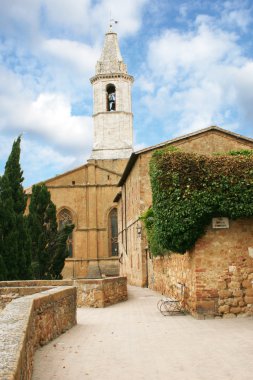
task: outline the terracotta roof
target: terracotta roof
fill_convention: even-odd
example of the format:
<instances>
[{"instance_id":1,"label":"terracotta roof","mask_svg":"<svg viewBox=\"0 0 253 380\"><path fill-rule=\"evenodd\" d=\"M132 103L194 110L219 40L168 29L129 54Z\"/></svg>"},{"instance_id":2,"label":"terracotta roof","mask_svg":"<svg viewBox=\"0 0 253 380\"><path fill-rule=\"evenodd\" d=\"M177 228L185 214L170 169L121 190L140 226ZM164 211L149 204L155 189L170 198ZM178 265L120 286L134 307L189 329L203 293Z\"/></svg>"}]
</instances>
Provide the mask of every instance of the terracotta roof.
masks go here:
<instances>
[{"instance_id":1,"label":"terracotta roof","mask_svg":"<svg viewBox=\"0 0 253 380\"><path fill-rule=\"evenodd\" d=\"M218 131L236 138L239 139L250 142L253 144L253 139L224 129L216 126L211 126L206 128L184 135L180 136L176 138L169 140L166 141L156 145L150 146L148 147L135 152L131 155L124 171L120 180L118 184L119 187L123 185L129 174L137 159L140 154L148 152L167 145L176 142L205 133L209 131Z\"/></svg>"}]
</instances>

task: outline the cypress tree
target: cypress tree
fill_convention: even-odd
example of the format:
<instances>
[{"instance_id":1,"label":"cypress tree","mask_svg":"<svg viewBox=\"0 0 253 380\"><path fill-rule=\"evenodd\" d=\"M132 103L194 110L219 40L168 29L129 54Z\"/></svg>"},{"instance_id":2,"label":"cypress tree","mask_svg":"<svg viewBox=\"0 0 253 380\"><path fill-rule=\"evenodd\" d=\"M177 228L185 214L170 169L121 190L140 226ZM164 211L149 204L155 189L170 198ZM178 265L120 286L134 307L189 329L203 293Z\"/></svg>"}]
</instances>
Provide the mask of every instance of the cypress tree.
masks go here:
<instances>
[{"instance_id":1,"label":"cypress tree","mask_svg":"<svg viewBox=\"0 0 253 380\"><path fill-rule=\"evenodd\" d=\"M31 278L31 244L27 222L27 218L24 214L27 200L24 191L22 184L24 179L20 164L20 150L21 136L15 141L14 141L11 152L5 166L4 174L2 178L1 185L2 190L1 195L0 211L2 224L0 220L2 235L2 257L5 264L7 276L8 280L15 280L19 279L23 280Z\"/></svg>"},{"instance_id":2,"label":"cypress tree","mask_svg":"<svg viewBox=\"0 0 253 380\"><path fill-rule=\"evenodd\" d=\"M68 238L72 232L74 227L74 225L70 224L72 225L67 225L63 227L60 231L58 231L55 237L55 240L51 246L50 252L50 256L49 271L51 278L56 279L61 279L62 277L61 272L64 266L65 259L67 258L69 254L66 242Z\"/></svg>"},{"instance_id":3,"label":"cypress tree","mask_svg":"<svg viewBox=\"0 0 253 380\"><path fill-rule=\"evenodd\" d=\"M67 256L66 251L66 242L73 228L65 228L61 231L57 230L56 208L54 204L51 200L51 196L46 186L44 184L33 186L28 218L30 231L32 242L32 265L35 278L40 279L47 279L60 278L60 273L64 265L64 261Z\"/></svg>"},{"instance_id":4,"label":"cypress tree","mask_svg":"<svg viewBox=\"0 0 253 380\"><path fill-rule=\"evenodd\" d=\"M5 170L4 175L8 177L10 182L11 190L11 194L14 204L14 210L16 214L23 214L25 210L26 206L26 202L27 200L23 188L22 183L24 179L23 176L23 172L20 165L20 156L21 150L20 146L21 140L21 136L19 136L17 140L14 141L12 148L11 154L10 154L5 166Z\"/></svg>"},{"instance_id":5,"label":"cypress tree","mask_svg":"<svg viewBox=\"0 0 253 380\"><path fill-rule=\"evenodd\" d=\"M9 182L8 177L4 175L0 181L0 234L1 232L0 241L0 250L3 262L4 262L3 267L1 271L3 276L8 280L18 280L18 248L17 239L18 235L16 221L16 215L14 211L13 200L11 194L11 190Z\"/></svg>"},{"instance_id":6,"label":"cypress tree","mask_svg":"<svg viewBox=\"0 0 253 380\"><path fill-rule=\"evenodd\" d=\"M1 254L0 256L0 281L4 281L7 280L7 273L5 263L3 258Z\"/></svg>"},{"instance_id":7,"label":"cypress tree","mask_svg":"<svg viewBox=\"0 0 253 380\"><path fill-rule=\"evenodd\" d=\"M0 176L0 281L8 280L7 279L7 271L4 258L3 259L4 251L4 224L3 226L4 218L3 210L2 193L3 192L2 185L2 179Z\"/></svg>"},{"instance_id":8,"label":"cypress tree","mask_svg":"<svg viewBox=\"0 0 253 380\"><path fill-rule=\"evenodd\" d=\"M17 249L16 258L16 263L17 269L15 273L17 277L12 279L30 279L32 274L31 269L31 242L28 229L27 218L24 214L27 200L22 184L24 179L20 164L20 156L21 148L20 150L21 137L19 136L17 140L13 144L11 153L6 163L3 178L5 178L9 185L9 193L4 197L11 197L13 210L15 217L15 225L13 233L13 241L11 244ZM10 260L10 256L8 260Z\"/></svg>"}]
</instances>

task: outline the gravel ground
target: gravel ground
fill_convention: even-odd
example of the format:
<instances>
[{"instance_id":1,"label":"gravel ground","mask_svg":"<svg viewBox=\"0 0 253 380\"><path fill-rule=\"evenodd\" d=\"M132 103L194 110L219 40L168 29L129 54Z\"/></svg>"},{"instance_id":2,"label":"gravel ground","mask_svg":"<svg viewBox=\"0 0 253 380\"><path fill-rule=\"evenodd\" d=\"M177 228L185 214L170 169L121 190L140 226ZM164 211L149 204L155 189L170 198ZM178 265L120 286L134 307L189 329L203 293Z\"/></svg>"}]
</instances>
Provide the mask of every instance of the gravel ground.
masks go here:
<instances>
[{"instance_id":1,"label":"gravel ground","mask_svg":"<svg viewBox=\"0 0 253 380\"><path fill-rule=\"evenodd\" d=\"M161 296L157 293L150 290L134 287L129 287L129 300L125 302L103 309L82 308L78 310L78 325L47 345L39 349L35 355L33 380L81 380L85 379L108 380L214 380L253 380L253 318L197 320L188 315L184 316L163 317L155 306Z\"/></svg>"}]
</instances>

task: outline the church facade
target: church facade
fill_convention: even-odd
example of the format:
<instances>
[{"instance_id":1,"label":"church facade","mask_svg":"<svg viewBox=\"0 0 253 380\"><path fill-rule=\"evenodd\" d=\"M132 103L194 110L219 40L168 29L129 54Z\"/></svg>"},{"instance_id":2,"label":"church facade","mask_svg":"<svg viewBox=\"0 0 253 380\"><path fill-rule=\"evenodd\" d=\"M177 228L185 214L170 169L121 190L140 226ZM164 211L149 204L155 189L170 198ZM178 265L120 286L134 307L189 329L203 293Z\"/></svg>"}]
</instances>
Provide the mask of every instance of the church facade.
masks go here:
<instances>
[{"instance_id":1,"label":"church facade","mask_svg":"<svg viewBox=\"0 0 253 380\"><path fill-rule=\"evenodd\" d=\"M213 266L210 265L210 260L205 264L206 250L193 252L183 256L177 255L172 260L159 260L152 258L140 217L152 204L152 195L149 174L149 162L154 151L173 145L183 151L210 155L214 153L243 149L253 149L253 140L215 126L206 128L133 153L133 120L131 96L133 77L128 74L126 66L121 56L116 33L110 28L106 34L101 56L96 66L95 74L90 80L93 87L93 113L94 141L90 159L80 167L45 181L57 210L57 217L60 226L66 223L75 223L75 228L69 241L69 254L62 273L64 278L99 278L105 276L125 275L130 284L149 287L169 295L170 286L178 282L186 282L190 293L189 309L193 314L204 313L213 315L220 311L217 305L223 302L217 292L217 281L224 283L229 276L228 271L233 267L241 268L244 277L253 272L253 260L248 254L248 247L253 247L253 223L237 225L227 231L226 245L231 243L226 252L234 252L234 257L227 256L226 260L222 258L224 247L223 231L220 237L220 251L216 250L208 252L213 259ZM241 257L234 248L238 245L243 252L244 269L236 260ZM212 248L212 242L220 236L210 229L208 245ZM243 247L241 243L241 234L247 231ZM252 289L245 288L244 297L248 297ZM221 273L214 275L219 260ZM247 306L243 298L240 311ZM202 269L206 265L204 273ZM247 285L251 287L249 280ZM231 311L229 306L227 313Z\"/></svg>"},{"instance_id":2,"label":"church facade","mask_svg":"<svg viewBox=\"0 0 253 380\"><path fill-rule=\"evenodd\" d=\"M125 168L127 161L133 150L133 119L131 99L131 89L134 78L127 73L127 69L120 52L117 36L111 27L106 35L100 60L97 62L95 74L90 80L93 87L93 115L94 137L93 147L90 158L87 163L80 167L45 181L45 183L51 194L51 199L56 204L59 226L68 223L75 223L75 228L68 243L70 256L66 259L64 268L62 273L64 278L97 278L103 276L119 275L118 244L117 204L113 201L118 191L117 185Z\"/></svg>"}]
</instances>

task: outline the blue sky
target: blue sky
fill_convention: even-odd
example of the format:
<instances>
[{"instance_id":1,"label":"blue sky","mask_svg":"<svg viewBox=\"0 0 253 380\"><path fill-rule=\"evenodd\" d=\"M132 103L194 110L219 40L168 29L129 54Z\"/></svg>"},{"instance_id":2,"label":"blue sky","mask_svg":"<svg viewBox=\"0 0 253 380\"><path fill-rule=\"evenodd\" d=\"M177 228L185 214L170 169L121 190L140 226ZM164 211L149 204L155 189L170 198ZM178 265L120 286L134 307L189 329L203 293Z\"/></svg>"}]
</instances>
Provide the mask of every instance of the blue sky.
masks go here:
<instances>
[{"instance_id":1,"label":"blue sky","mask_svg":"<svg viewBox=\"0 0 253 380\"><path fill-rule=\"evenodd\" d=\"M14 139L22 132L22 163L26 186L64 172L84 163L90 154L92 146L92 89L88 78L94 75L95 64L100 55L111 12L112 17L120 21L115 28L119 37L121 52L128 67L128 72L135 77L133 98L135 149L141 148L212 125L218 126L253 138L253 0L232 1L198 0L189 1L176 0L71 0L0 0L0 174L3 170Z\"/></svg>"}]
</instances>

